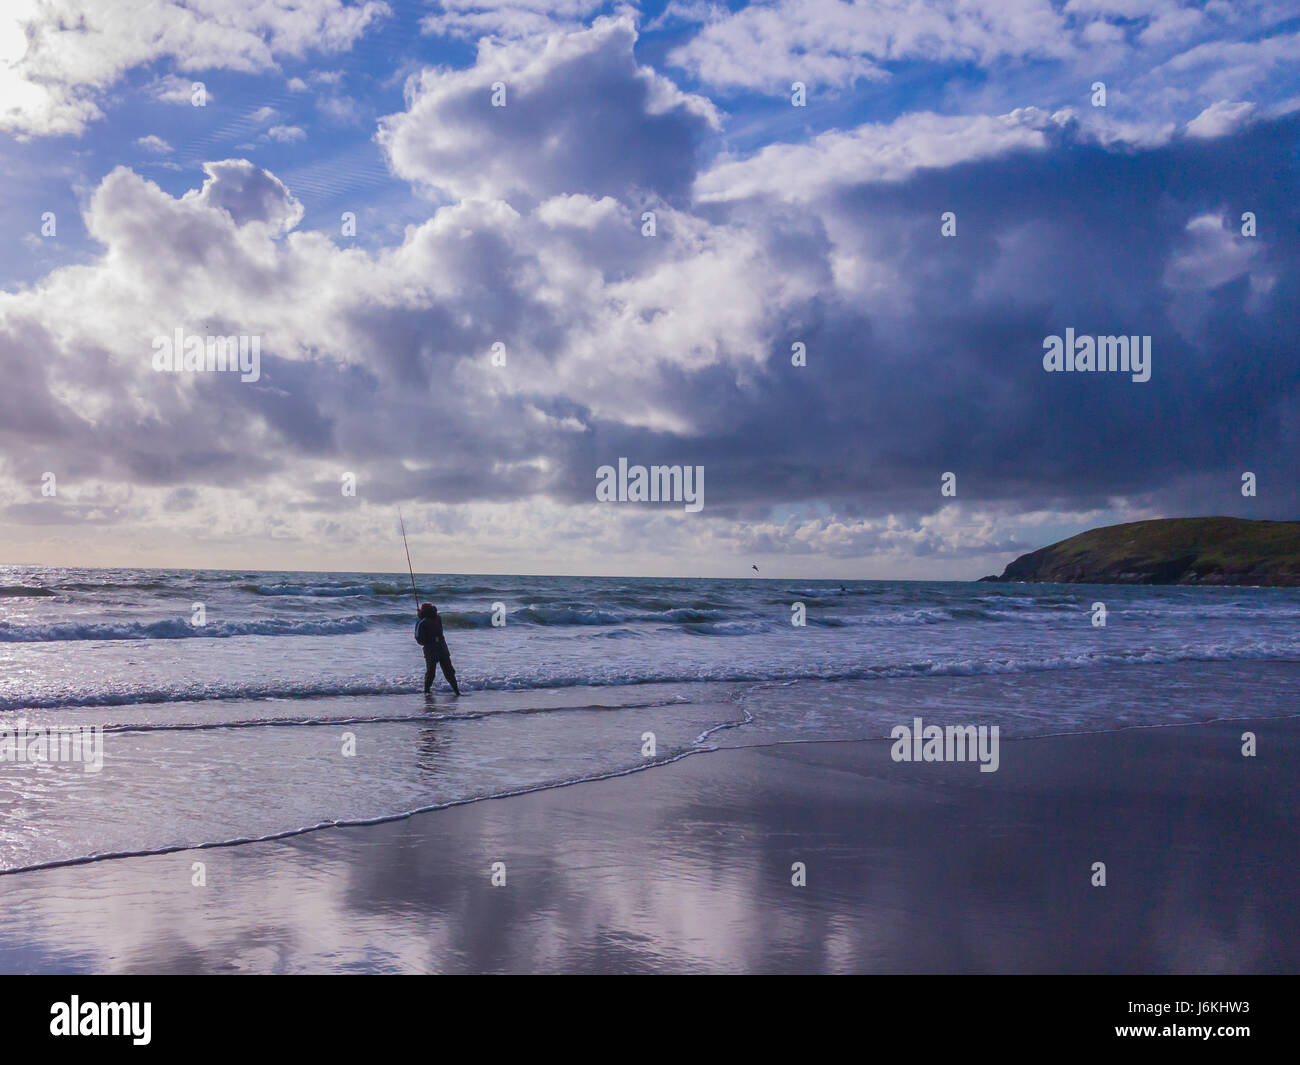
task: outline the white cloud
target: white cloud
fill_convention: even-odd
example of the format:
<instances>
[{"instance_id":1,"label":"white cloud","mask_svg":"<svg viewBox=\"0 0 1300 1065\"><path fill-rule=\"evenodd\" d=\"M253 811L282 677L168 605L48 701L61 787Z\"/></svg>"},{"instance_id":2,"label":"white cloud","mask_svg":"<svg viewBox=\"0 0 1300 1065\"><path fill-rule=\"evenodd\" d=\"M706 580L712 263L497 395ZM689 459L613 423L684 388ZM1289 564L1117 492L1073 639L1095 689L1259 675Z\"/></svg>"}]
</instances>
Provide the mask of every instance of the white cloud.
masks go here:
<instances>
[{"instance_id":1,"label":"white cloud","mask_svg":"<svg viewBox=\"0 0 1300 1065\"><path fill-rule=\"evenodd\" d=\"M1250 273L1253 286L1261 292L1271 288L1275 278L1265 270L1253 271L1253 267L1261 257L1262 246L1259 237L1246 237L1226 225L1220 214L1201 214L1190 219L1185 228L1185 238L1166 266L1164 283L1172 289L1183 292L1192 292L1198 295Z\"/></svg>"},{"instance_id":2,"label":"white cloud","mask_svg":"<svg viewBox=\"0 0 1300 1065\"><path fill-rule=\"evenodd\" d=\"M342 96L330 96L320 99L317 106L321 114L334 122L344 124L355 124L360 122L362 114L361 110L356 101L350 97Z\"/></svg>"},{"instance_id":3,"label":"white cloud","mask_svg":"<svg viewBox=\"0 0 1300 1065\"><path fill-rule=\"evenodd\" d=\"M205 163L203 167L207 177L200 190L186 194L182 202L192 202L224 211L241 227L253 222L269 226L272 231L286 232L294 228L302 218L303 208L278 178L244 159Z\"/></svg>"},{"instance_id":4,"label":"white cloud","mask_svg":"<svg viewBox=\"0 0 1300 1065\"><path fill-rule=\"evenodd\" d=\"M590 30L548 36L544 43L481 43L475 65L463 70L427 70L407 84L407 110L381 120L379 139L397 176L460 197L550 196L565 193L623 195L635 188L670 196L684 191L693 175L692 143L718 121L712 106L702 98L680 92L671 82L638 63L632 51L637 35L630 18L599 19ZM504 84L506 106L492 106L493 84Z\"/></svg>"},{"instance_id":5,"label":"white cloud","mask_svg":"<svg viewBox=\"0 0 1300 1065\"><path fill-rule=\"evenodd\" d=\"M747 159L720 161L697 179L696 192L702 201L721 201L763 194L794 202L805 202L822 196L828 189L852 184L902 181L922 168L943 168L1016 150L1041 150L1048 142L1046 130L1059 126L1068 116L1057 118L1031 108L1000 116L946 116L923 112L905 115L889 123L868 123L846 132L830 130L805 143L769 145Z\"/></svg>"},{"instance_id":6,"label":"white cloud","mask_svg":"<svg viewBox=\"0 0 1300 1065\"><path fill-rule=\"evenodd\" d=\"M595 198L583 195L566 195L555 197L540 204L536 213L541 221L551 227L567 226L589 230L617 218L626 218L628 212L617 201L609 197Z\"/></svg>"},{"instance_id":7,"label":"white cloud","mask_svg":"<svg viewBox=\"0 0 1300 1065\"><path fill-rule=\"evenodd\" d=\"M1247 124L1257 112L1256 104L1248 102L1219 101L1207 108L1187 124L1186 131L1189 136L1204 139L1212 139L1224 136Z\"/></svg>"},{"instance_id":8,"label":"white cloud","mask_svg":"<svg viewBox=\"0 0 1300 1065\"><path fill-rule=\"evenodd\" d=\"M146 87L145 92L158 101L178 105L192 105L198 80L191 78L183 78L177 75L169 74L155 79ZM205 103L210 104L216 101L217 97L206 83L203 83L203 96Z\"/></svg>"},{"instance_id":9,"label":"white cloud","mask_svg":"<svg viewBox=\"0 0 1300 1065\"><path fill-rule=\"evenodd\" d=\"M295 126L277 125L271 127L263 134L263 138L282 143L292 143L306 139L306 132L301 127Z\"/></svg>"},{"instance_id":10,"label":"white cloud","mask_svg":"<svg viewBox=\"0 0 1300 1065\"><path fill-rule=\"evenodd\" d=\"M1182 52L1156 67L1150 74L1150 78L1191 99L1240 99L1272 76L1281 65L1300 63L1300 33L1278 35L1254 41L1213 40L1199 44Z\"/></svg>"},{"instance_id":11,"label":"white cloud","mask_svg":"<svg viewBox=\"0 0 1300 1065\"><path fill-rule=\"evenodd\" d=\"M172 147L162 138L151 134L137 139L136 144L148 151L157 154L168 154L173 151Z\"/></svg>"},{"instance_id":12,"label":"white cloud","mask_svg":"<svg viewBox=\"0 0 1300 1065\"><path fill-rule=\"evenodd\" d=\"M1293 76L1300 59L1300 34L1275 32L1288 19L1286 8L1256 0L1206 5L1185 0L1021 0L765 0L731 9L725 4L673 3L653 25L700 24L699 32L669 52L669 63L686 69L710 88L787 96L796 80L808 85L812 107L820 94L842 93L861 81L887 81L907 65L932 64L957 75L952 88L987 112L1031 104L1055 110L1086 98L1087 87L1099 79L1109 87L1107 109L1084 107L1079 120L1089 126L1124 125L1128 141L1138 142L1133 130L1170 131L1216 101L1266 94L1268 81ZM977 67L984 75L977 89L965 81L966 67Z\"/></svg>"},{"instance_id":13,"label":"white cloud","mask_svg":"<svg viewBox=\"0 0 1300 1065\"><path fill-rule=\"evenodd\" d=\"M178 0L139 0L130 11L95 0L6 0L0 19L0 128L23 136L79 133L87 123L100 117L99 95L136 66L167 59L184 72L219 69L254 71L274 68L278 58L303 56L310 51L334 52L349 48L368 26L389 11L386 4L372 0L349 6L338 0L266 0L257 4L183 3ZM163 88L164 98L175 99L179 94L178 82Z\"/></svg>"},{"instance_id":14,"label":"white cloud","mask_svg":"<svg viewBox=\"0 0 1300 1065\"><path fill-rule=\"evenodd\" d=\"M585 23L599 12L611 6L608 0L504 0L498 3L487 0L440 0L437 12L424 18L420 26L425 33L442 36L475 39L486 36L495 36L508 39L521 39L563 30L571 31L582 28Z\"/></svg>"},{"instance_id":15,"label":"white cloud","mask_svg":"<svg viewBox=\"0 0 1300 1065\"><path fill-rule=\"evenodd\" d=\"M671 61L713 85L785 94L792 80L843 88L860 79L885 78L885 63L901 60L972 62L985 66L1012 58L1063 58L1075 52L1064 16L1047 0L995 0L983 3L941 0L920 4L907 0L776 0L766 3L754 3L712 20L692 39L672 52ZM683 17L691 8L677 8L675 13Z\"/></svg>"}]
</instances>

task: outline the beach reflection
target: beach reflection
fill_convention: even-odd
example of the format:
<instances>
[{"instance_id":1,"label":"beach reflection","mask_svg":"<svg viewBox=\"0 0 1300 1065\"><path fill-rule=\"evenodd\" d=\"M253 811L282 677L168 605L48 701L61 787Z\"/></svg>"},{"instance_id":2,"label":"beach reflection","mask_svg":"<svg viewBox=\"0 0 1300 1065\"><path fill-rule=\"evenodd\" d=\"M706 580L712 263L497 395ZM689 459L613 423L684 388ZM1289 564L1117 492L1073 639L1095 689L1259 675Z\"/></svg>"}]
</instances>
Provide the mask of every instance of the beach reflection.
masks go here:
<instances>
[{"instance_id":1,"label":"beach reflection","mask_svg":"<svg viewBox=\"0 0 1300 1065\"><path fill-rule=\"evenodd\" d=\"M1297 723L1268 722L1269 742L1289 757L1243 769L1233 743L1239 724L1008 743L1000 772L982 776L967 766L901 766L888 760L888 744L819 744L700 754L647 773L445 810L379 826L318 832L284 841L110 862L0 878L0 966L4 971L189 972L439 972L1266 971L1295 968L1300 953L1288 858L1300 841L1294 818ZM419 736L421 765L436 774L442 747L437 726ZM1109 863L1111 887L1090 888L1088 866L1101 855ZM807 866L807 887L791 885L794 862ZM204 863L207 887L192 887L195 861ZM493 863L504 863L505 886L491 886Z\"/></svg>"}]
</instances>

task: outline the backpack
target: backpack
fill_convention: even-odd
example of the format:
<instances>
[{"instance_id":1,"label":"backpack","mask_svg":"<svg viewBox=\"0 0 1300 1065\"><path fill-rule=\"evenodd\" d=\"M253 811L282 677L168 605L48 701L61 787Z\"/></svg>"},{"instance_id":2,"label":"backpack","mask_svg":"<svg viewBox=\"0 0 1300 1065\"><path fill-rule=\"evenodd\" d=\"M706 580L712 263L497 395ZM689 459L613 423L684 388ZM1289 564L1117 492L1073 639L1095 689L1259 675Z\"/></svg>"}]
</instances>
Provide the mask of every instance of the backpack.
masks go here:
<instances>
[{"instance_id":1,"label":"backpack","mask_svg":"<svg viewBox=\"0 0 1300 1065\"><path fill-rule=\"evenodd\" d=\"M415 639L421 646L430 647L437 649L442 642L441 634L435 632L432 638L426 640L423 629L424 624L431 619L426 618L417 622L415 629Z\"/></svg>"}]
</instances>

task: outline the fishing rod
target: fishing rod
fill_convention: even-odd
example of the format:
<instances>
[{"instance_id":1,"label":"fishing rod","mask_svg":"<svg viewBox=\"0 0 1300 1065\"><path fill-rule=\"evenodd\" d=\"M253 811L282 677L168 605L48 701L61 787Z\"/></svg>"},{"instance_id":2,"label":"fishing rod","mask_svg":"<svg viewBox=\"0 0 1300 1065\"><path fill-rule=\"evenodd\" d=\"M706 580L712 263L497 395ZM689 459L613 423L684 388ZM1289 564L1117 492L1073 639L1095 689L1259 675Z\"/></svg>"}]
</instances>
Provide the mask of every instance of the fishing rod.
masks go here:
<instances>
[{"instance_id":1,"label":"fishing rod","mask_svg":"<svg viewBox=\"0 0 1300 1065\"><path fill-rule=\"evenodd\" d=\"M401 525L401 530L408 563L408 572L410 573L413 595L417 609L417 614L419 611L419 596L415 584L413 573L404 525L399 507L399 522Z\"/></svg>"}]
</instances>

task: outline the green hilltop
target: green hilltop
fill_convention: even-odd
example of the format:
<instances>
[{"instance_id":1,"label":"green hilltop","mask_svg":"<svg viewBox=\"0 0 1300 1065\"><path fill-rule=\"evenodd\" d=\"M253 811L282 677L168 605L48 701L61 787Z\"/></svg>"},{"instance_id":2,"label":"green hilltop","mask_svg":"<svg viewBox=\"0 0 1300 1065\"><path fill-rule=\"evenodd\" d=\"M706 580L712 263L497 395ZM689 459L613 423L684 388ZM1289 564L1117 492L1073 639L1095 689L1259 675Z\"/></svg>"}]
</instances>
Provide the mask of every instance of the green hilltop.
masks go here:
<instances>
[{"instance_id":1,"label":"green hilltop","mask_svg":"<svg viewBox=\"0 0 1300 1065\"><path fill-rule=\"evenodd\" d=\"M983 581L1112 584L1241 585L1300 586L1300 522L1256 520L1222 517L1156 519L1109 526L1088 531L1019 557L1007 566L1001 577L984 577Z\"/></svg>"}]
</instances>

